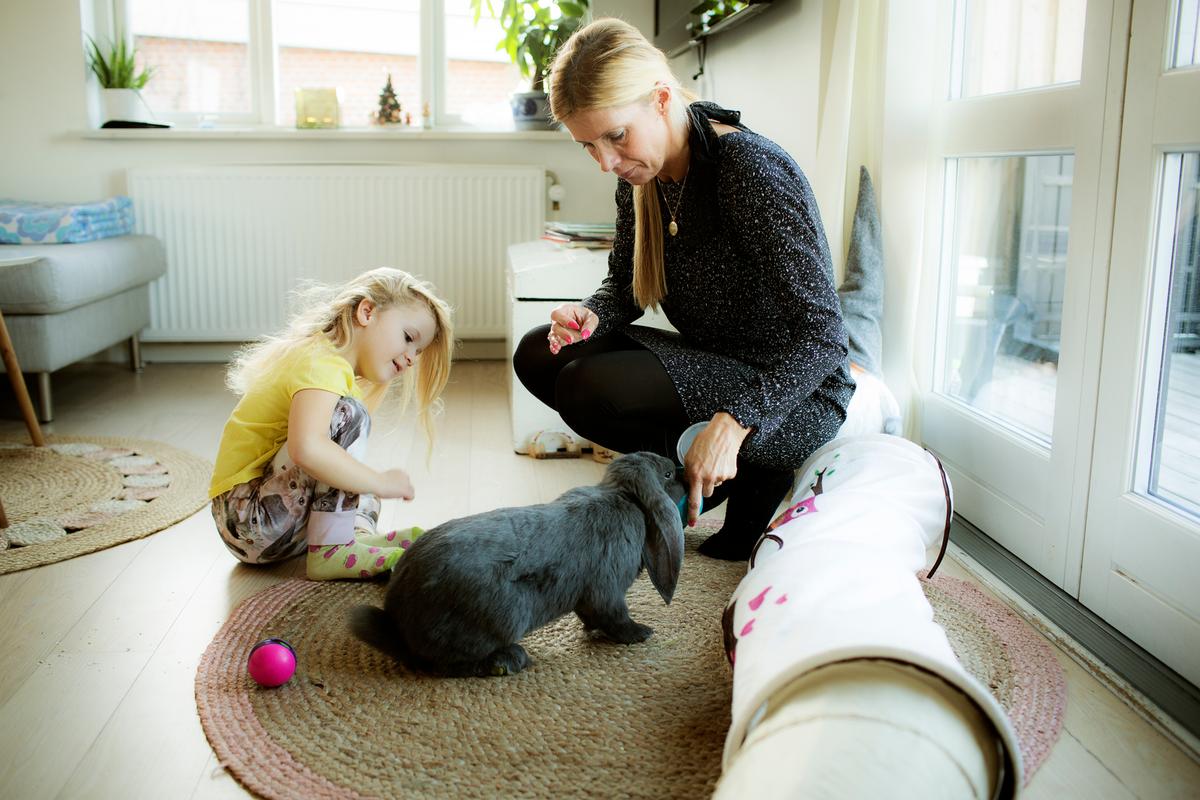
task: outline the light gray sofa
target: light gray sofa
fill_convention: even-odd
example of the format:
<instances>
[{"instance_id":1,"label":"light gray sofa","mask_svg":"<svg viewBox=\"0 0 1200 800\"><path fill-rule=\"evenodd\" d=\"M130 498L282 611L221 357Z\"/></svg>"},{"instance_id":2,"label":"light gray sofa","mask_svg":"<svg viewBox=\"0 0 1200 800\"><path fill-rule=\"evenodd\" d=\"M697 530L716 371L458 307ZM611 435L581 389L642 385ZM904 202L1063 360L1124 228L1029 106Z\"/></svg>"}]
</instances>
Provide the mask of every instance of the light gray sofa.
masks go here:
<instances>
[{"instance_id":1,"label":"light gray sofa","mask_svg":"<svg viewBox=\"0 0 1200 800\"><path fill-rule=\"evenodd\" d=\"M87 243L40 245L0 245L0 306L23 372L37 374L38 416L44 423L53 419L49 373L125 340L129 340L131 366L136 372L142 370L138 334L150 321L149 283L167 272L165 249L157 238L141 235L126 235Z\"/></svg>"}]
</instances>

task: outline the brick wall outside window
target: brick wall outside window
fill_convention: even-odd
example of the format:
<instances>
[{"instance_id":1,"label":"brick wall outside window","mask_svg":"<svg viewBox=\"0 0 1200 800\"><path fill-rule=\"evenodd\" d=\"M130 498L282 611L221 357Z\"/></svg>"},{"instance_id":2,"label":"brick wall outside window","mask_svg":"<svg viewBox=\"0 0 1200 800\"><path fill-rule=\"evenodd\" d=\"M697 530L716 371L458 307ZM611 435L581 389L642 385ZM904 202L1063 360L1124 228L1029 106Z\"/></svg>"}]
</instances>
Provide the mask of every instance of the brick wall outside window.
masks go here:
<instances>
[{"instance_id":1,"label":"brick wall outside window","mask_svg":"<svg viewBox=\"0 0 1200 800\"><path fill-rule=\"evenodd\" d=\"M251 109L248 49L246 44L139 36L135 42L143 62L154 67L156 72L142 93L151 109L159 113L249 113ZM285 126L295 125L294 90L299 87L336 87L341 89L341 117L344 128L369 126L369 114L377 109L379 97L389 73L403 109L412 114L414 124L421 124L418 65L416 56L284 47L279 49L278 66L279 73L278 124ZM487 106L507 110L509 95L521 89L519 71L509 63L455 60L448 63L447 111L461 114Z\"/></svg>"},{"instance_id":2,"label":"brick wall outside window","mask_svg":"<svg viewBox=\"0 0 1200 800\"><path fill-rule=\"evenodd\" d=\"M249 57L247 44L169 38L137 36L135 42L140 60L154 69L154 74L141 93L152 110L158 113L193 112L200 113L251 113Z\"/></svg>"}]
</instances>

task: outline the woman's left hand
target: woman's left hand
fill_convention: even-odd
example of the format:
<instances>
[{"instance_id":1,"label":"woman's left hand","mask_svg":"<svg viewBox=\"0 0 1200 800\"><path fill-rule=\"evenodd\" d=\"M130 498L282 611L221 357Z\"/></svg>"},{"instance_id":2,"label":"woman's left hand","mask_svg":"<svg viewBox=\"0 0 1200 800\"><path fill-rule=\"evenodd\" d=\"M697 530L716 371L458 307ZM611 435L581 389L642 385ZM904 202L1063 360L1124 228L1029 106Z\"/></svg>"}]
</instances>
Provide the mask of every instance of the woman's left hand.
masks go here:
<instances>
[{"instance_id":1,"label":"woman's left hand","mask_svg":"<svg viewBox=\"0 0 1200 800\"><path fill-rule=\"evenodd\" d=\"M735 477L737 472L737 457L743 442L751 430L740 425L734 417L724 412L718 412L707 427L696 437L685 457L685 471L689 487L688 516L688 526L694 526L700 514L701 496L710 497L715 487Z\"/></svg>"},{"instance_id":2,"label":"woman's left hand","mask_svg":"<svg viewBox=\"0 0 1200 800\"><path fill-rule=\"evenodd\" d=\"M598 327L599 319L595 312L583 305L574 303L563 303L551 311L551 326L548 336L549 348L555 356L564 346L587 340Z\"/></svg>"}]
</instances>

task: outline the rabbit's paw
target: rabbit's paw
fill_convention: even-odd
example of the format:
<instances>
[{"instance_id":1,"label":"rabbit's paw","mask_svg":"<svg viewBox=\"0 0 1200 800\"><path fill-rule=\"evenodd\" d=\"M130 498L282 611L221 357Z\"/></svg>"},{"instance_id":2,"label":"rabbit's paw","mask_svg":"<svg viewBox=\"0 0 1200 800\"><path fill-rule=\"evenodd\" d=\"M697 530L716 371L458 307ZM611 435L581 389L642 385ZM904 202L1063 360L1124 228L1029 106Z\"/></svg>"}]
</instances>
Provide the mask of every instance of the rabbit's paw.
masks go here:
<instances>
[{"instance_id":1,"label":"rabbit's paw","mask_svg":"<svg viewBox=\"0 0 1200 800\"><path fill-rule=\"evenodd\" d=\"M653 632L651 627L627 619L621 624L604 626L598 630L607 638L615 642L623 644L631 644L644 641L650 637Z\"/></svg>"},{"instance_id":2,"label":"rabbit's paw","mask_svg":"<svg viewBox=\"0 0 1200 800\"><path fill-rule=\"evenodd\" d=\"M532 663L527 653L521 645L514 643L492 653L483 663L484 669L482 674L497 677L519 673Z\"/></svg>"}]
</instances>

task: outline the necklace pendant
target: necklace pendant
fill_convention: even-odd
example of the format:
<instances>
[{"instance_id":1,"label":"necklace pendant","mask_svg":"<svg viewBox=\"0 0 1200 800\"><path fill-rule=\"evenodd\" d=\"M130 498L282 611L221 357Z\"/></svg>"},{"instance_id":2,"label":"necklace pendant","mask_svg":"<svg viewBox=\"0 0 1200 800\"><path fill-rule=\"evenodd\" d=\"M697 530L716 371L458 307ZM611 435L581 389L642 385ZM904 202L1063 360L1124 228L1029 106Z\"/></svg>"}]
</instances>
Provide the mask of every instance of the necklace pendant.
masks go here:
<instances>
[{"instance_id":1,"label":"necklace pendant","mask_svg":"<svg viewBox=\"0 0 1200 800\"><path fill-rule=\"evenodd\" d=\"M673 237L677 235L678 231L678 227L677 223L673 220L671 220L668 227L669 234Z\"/></svg>"}]
</instances>

